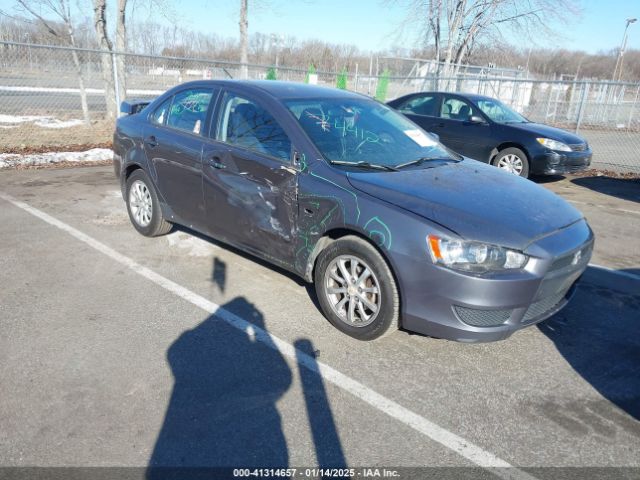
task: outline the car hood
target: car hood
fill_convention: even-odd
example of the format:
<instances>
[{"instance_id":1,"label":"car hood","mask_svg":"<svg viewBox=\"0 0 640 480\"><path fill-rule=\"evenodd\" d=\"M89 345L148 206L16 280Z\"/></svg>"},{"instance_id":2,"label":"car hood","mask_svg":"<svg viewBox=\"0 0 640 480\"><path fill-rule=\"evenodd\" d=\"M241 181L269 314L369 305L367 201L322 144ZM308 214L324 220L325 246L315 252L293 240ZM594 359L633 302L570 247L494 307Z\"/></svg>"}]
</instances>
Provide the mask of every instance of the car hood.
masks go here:
<instances>
[{"instance_id":1,"label":"car hood","mask_svg":"<svg viewBox=\"0 0 640 480\"><path fill-rule=\"evenodd\" d=\"M466 159L461 162L438 164L432 168L407 169L396 172L360 172L348 174L348 180L354 188L446 227L464 238L491 243L522 250L537 238L571 224L581 219L583 215L563 199L545 188L530 181L474 160Z\"/></svg>"},{"instance_id":2,"label":"car hood","mask_svg":"<svg viewBox=\"0 0 640 480\"><path fill-rule=\"evenodd\" d=\"M528 132L534 135L538 138L549 138L560 141L566 144L580 144L585 143L584 139L565 130L542 124L530 122L526 123L517 123L505 124L504 126L518 130Z\"/></svg>"}]
</instances>

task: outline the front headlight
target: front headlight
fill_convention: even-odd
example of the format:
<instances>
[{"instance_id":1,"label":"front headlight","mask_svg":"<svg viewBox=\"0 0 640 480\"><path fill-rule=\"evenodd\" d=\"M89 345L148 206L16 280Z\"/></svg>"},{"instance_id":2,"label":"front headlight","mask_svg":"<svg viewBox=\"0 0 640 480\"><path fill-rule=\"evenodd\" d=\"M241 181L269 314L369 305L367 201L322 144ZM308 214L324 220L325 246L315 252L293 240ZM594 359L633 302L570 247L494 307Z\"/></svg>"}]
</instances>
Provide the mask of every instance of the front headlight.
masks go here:
<instances>
[{"instance_id":1,"label":"front headlight","mask_svg":"<svg viewBox=\"0 0 640 480\"><path fill-rule=\"evenodd\" d=\"M552 139L546 138L537 138L536 140L542 145L552 150L561 151L571 151L570 147L564 143Z\"/></svg>"},{"instance_id":2,"label":"front headlight","mask_svg":"<svg viewBox=\"0 0 640 480\"><path fill-rule=\"evenodd\" d=\"M526 264L529 257L521 252L494 245L477 242L444 238L429 234L427 241L429 252L434 263L450 268L467 272L480 273L518 269L523 268Z\"/></svg>"}]
</instances>

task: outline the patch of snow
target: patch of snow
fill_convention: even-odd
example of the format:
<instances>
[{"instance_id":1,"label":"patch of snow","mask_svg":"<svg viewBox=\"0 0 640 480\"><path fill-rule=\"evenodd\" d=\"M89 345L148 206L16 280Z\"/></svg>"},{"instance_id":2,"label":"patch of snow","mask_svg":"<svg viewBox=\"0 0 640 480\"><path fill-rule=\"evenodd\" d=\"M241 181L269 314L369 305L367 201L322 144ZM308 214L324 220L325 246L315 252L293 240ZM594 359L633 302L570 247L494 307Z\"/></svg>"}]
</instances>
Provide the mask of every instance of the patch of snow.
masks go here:
<instances>
[{"instance_id":1,"label":"patch of snow","mask_svg":"<svg viewBox=\"0 0 640 480\"><path fill-rule=\"evenodd\" d=\"M0 123L22 123L42 120L45 119L50 119L53 117L39 116L30 116L26 115L20 116L0 114Z\"/></svg>"},{"instance_id":2,"label":"patch of snow","mask_svg":"<svg viewBox=\"0 0 640 480\"><path fill-rule=\"evenodd\" d=\"M81 152L51 152L36 154L0 154L0 169L21 166L32 166L65 162L84 162L88 163L109 160L113 159L113 153L112 149L96 148Z\"/></svg>"},{"instance_id":3,"label":"patch of snow","mask_svg":"<svg viewBox=\"0 0 640 480\"><path fill-rule=\"evenodd\" d=\"M65 121L60 120L56 118L46 118L35 122L34 125L41 127L58 129L63 128L67 128L82 125L84 122L78 119L74 119Z\"/></svg>"},{"instance_id":4,"label":"patch of snow","mask_svg":"<svg viewBox=\"0 0 640 480\"><path fill-rule=\"evenodd\" d=\"M12 115L0 114L0 124L13 124L11 125L0 125L3 128L14 128L23 123L34 122L35 126L47 128L54 128L56 129L73 127L84 124L82 120L74 119L64 121L51 116L36 116L24 115L20 116Z\"/></svg>"},{"instance_id":5,"label":"patch of snow","mask_svg":"<svg viewBox=\"0 0 640 480\"><path fill-rule=\"evenodd\" d=\"M27 92L52 93L79 93L79 88L40 87L15 86L0 86L0 91ZM166 90L142 89L127 89L127 94L134 95L161 95ZM85 91L87 95L104 95L104 89L86 88Z\"/></svg>"},{"instance_id":6,"label":"patch of snow","mask_svg":"<svg viewBox=\"0 0 640 480\"><path fill-rule=\"evenodd\" d=\"M181 231L176 231L166 236L166 238L170 246L185 250L189 256L200 257L210 257L220 248L215 245L204 240Z\"/></svg>"}]
</instances>

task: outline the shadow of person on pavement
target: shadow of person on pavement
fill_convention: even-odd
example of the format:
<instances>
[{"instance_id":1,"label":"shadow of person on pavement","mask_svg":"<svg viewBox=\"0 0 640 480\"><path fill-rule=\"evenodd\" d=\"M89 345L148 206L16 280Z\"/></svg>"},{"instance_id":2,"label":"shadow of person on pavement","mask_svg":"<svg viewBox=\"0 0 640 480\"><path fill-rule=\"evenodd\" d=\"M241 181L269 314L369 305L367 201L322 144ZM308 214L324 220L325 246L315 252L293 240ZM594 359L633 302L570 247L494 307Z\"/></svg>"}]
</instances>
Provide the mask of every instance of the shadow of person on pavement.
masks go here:
<instances>
[{"instance_id":1,"label":"shadow of person on pavement","mask_svg":"<svg viewBox=\"0 0 640 480\"><path fill-rule=\"evenodd\" d=\"M311 341L307 339L299 339L294 344L299 367L299 373L304 395L307 415L315 449L318 466L322 468L343 468L347 467L346 461L336 426L329 403L328 398L322 377L318 374L317 353Z\"/></svg>"},{"instance_id":2,"label":"shadow of person on pavement","mask_svg":"<svg viewBox=\"0 0 640 480\"><path fill-rule=\"evenodd\" d=\"M183 333L169 348L167 358L175 379L175 383L162 427L149 462L147 479L167 478L168 470L159 467L176 468L225 466L230 467L287 467L289 460L288 451L276 403L291 386L292 373L280 352L266 341L257 340L250 326L245 332L213 314L193 329ZM257 327L266 330L263 314L244 298L239 297L223 305L221 309L233 312Z\"/></svg>"}]
</instances>

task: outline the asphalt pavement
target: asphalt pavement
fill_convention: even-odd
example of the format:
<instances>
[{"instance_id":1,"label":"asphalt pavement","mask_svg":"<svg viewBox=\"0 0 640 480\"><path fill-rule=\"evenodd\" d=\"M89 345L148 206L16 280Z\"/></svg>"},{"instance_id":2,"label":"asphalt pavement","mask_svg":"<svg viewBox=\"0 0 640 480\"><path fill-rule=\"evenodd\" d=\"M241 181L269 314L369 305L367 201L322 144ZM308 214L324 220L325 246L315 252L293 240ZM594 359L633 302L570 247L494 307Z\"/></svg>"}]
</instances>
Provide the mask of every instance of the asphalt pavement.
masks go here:
<instances>
[{"instance_id":1,"label":"asphalt pavement","mask_svg":"<svg viewBox=\"0 0 640 480\"><path fill-rule=\"evenodd\" d=\"M292 276L222 244L181 229L154 240L139 236L131 226L111 167L4 171L0 175L0 461L2 467L138 467L143 477L148 466L227 466L467 467L440 471L472 478L559 478L559 472L579 478L637 478L640 474L640 270L640 191L637 182L567 178L541 182L583 209L597 236L593 262L570 305L550 320L496 343L469 345L398 332L376 342L362 343L340 334L320 315L311 288ZM428 476L425 470L408 470L423 479ZM561 467L579 467L586 470L556 470Z\"/></svg>"}]
</instances>

